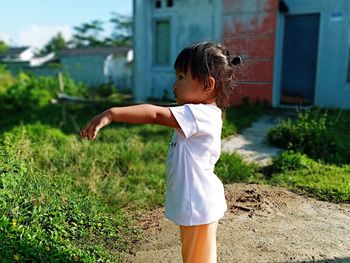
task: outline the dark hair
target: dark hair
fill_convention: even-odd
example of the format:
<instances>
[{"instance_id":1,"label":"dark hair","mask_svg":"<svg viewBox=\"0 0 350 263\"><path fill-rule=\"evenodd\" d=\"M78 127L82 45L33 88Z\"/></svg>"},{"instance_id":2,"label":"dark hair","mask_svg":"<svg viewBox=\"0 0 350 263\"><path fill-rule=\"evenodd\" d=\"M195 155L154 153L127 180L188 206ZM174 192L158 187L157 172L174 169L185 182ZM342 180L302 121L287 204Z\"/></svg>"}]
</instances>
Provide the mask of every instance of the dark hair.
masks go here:
<instances>
[{"instance_id":1,"label":"dark hair","mask_svg":"<svg viewBox=\"0 0 350 263\"><path fill-rule=\"evenodd\" d=\"M205 87L209 87L209 78L211 75L215 80L215 84L216 102L218 106L223 109L230 105L230 96L235 85L235 67L242 62L241 58L237 56L231 57L230 51L221 45L208 42L204 42L185 47L178 55L174 65L175 70L186 73L190 72L193 78L197 79L203 83Z\"/></svg>"}]
</instances>

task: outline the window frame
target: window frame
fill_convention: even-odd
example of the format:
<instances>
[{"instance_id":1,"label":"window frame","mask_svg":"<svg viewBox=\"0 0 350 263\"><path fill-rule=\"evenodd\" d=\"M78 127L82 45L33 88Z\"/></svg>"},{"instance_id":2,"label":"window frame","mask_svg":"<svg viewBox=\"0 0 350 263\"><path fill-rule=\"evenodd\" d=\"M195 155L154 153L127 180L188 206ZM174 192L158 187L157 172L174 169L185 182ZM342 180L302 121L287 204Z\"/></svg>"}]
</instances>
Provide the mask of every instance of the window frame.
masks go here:
<instances>
[{"instance_id":1,"label":"window frame","mask_svg":"<svg viewBox=\"0 0 350 263\"><path fill-rule=\"evenodd\" d=\"M172 20L173 20L171 16L158 16L153 18L153 29L152 40L153 44L152 55L152 66L158 68L168 68L172 66L171 64L172 58L172 51L173 31L173 24ZM157 23L164 21L165 21L169 23L169 33L168 35L169 39L168 56L168 60L166 63L162 64L157 62L157 39L157 33L158 35L157 28Z\"/></svg>"}]
</instances>

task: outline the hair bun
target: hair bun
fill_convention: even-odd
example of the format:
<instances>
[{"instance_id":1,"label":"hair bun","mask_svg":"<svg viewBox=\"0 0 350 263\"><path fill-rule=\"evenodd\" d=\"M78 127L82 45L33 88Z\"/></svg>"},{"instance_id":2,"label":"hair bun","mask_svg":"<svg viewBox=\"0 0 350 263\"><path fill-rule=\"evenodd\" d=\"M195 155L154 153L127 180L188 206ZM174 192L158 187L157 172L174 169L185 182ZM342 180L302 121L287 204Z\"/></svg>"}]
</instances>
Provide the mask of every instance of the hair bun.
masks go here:
<instances>
[{"instance_id":1,"label":"hair bun","mask_svg":"<svg viewBox=\"0 0 350 263\"><path fill-rule=\"evenodd\" d=\"M235 57L231 60L232 65L233 64L234 65L238 65L242 63L242 58L239 56L237 56Z\"/></svg>"}]
</instances>

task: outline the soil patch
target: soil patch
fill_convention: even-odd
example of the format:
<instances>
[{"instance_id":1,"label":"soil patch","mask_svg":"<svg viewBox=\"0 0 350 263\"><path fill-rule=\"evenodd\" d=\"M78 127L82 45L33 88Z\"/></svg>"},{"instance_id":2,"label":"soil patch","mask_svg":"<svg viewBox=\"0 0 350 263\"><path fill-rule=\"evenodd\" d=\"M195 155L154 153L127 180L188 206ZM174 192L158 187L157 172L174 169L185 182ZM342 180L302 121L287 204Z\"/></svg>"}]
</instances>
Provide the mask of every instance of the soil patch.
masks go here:
<instances>
[{"instance_id":1,"label":"soil patch","mask_svg":"<svg viewBox=\"0 0 350 263\"><path fill-rule=\"evenodd\" d=\"M219 223L217 242L218 246L218 262L313 262L350 262L350 204L335 204L316 200L311 198L300 196L283 188L262 185L248 184L232 184L225 186L225 192L228 205L228 210L225 216ZM140 262L144 263L161 262L181 262L181 247L178 227L164 218L162 209L157 209L139 217L138 221L144 230L142 241L137 243L130 254L124 255L123 262Z\"/></svg>"}]
</instances>

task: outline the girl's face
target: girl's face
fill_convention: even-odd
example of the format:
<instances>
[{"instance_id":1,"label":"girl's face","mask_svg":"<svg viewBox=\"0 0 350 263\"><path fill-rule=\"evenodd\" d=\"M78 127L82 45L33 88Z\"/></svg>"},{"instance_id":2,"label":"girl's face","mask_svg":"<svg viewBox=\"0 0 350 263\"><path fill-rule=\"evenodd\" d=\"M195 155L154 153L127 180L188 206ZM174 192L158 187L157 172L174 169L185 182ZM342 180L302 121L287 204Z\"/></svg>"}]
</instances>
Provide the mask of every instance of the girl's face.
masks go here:
<instances>
[{"instance_id":1,"label":"girl's face","mask_svg":"<svg viewBox=\"0 0 350 263\"><path fill-rule=\"evenodd\" d=\"M212 89L206 90L204 85L198 79L194 79L190 73L191 72L185 73L178 71L176 71L176 79L175 83L173 87L173 92L177 103L181 105L189 103L196 104L201 103L205 104L210 103L215 103L215 96L213 96Z\"/></svg>"}]
</instances>

